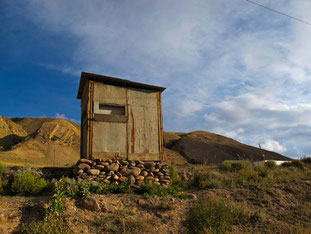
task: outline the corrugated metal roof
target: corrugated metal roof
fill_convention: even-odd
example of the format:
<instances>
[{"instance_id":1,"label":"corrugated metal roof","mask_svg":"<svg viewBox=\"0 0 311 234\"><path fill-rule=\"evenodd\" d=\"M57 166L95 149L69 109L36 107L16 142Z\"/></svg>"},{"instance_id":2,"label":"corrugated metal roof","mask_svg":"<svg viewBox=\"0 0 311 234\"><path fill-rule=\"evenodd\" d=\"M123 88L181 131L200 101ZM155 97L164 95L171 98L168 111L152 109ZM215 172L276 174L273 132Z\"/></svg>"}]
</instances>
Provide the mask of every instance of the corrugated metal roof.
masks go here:
<instances>
[{"instance_id":1,"label":"corrugated metal roof","mask_svg":"<svg viewBox=\"0 0 311 234\"><path fill-rule=\"evenodd\" d=\"M160 91L162 92L166 89L163 87L155 86L142 83L134 82L132 81L119 78L102 75L84 72L82 72L81 75L78 93L77 95L77 99L81 99L84 87L88 82L90 80L95 81L102 82L105 84L127 87L140 88L151 90Z\"/></svg>"}]
</instances>

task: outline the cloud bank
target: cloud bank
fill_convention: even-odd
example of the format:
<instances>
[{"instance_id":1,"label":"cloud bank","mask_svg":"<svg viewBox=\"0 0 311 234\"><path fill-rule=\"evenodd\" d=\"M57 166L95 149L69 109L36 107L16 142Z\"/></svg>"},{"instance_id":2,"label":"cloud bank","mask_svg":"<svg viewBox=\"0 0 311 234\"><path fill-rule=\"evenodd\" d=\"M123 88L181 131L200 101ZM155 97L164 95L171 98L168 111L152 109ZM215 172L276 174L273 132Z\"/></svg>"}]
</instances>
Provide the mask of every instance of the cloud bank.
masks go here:
<instances>
[{"instance_id":1,"label":"cloud bank","mask_svg":"<svg viewBox=\"0 0 311 234\"><path fill-rule=\"evenodd\" d=\"M311 145L309 141L311 134L311 91L311 27L241 0L227 1L176 1L145 1L139 0L122 2L101 0L89 1L76 0L72 1L45 1L33 0L16 8L30 20L42 28L42 32L51 35L68 35L72 41L71 60L44 65L48 68L76 74L82 71L111 75L167 87L163 95L164 128L168 131L190 131L198 129L219 133L256 146L260 143L263 148L296 157L311 154ZM309 0L294 1L282 0L278 1L264 0L259 3L310 22L311 3Z\"/></svg>"}]
</instances>

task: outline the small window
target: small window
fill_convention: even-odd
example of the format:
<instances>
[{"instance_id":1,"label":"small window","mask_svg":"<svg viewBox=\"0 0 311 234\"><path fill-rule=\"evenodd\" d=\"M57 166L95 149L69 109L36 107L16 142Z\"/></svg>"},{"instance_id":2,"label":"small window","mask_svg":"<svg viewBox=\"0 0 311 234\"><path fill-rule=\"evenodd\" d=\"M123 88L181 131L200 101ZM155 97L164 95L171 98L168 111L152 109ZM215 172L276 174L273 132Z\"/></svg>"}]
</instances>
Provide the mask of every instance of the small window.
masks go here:
<instances>
[{"instance_id":1,"label":"small window","mask_svg":"<svg viewBox=\"0 0 311 234\"><path fill-rule=\"evenodd\" d=\"M99 107L98 114L115 115L125 115L125 106L112 105L106 104L99 104Z\"/></svg>"}]
</instances>

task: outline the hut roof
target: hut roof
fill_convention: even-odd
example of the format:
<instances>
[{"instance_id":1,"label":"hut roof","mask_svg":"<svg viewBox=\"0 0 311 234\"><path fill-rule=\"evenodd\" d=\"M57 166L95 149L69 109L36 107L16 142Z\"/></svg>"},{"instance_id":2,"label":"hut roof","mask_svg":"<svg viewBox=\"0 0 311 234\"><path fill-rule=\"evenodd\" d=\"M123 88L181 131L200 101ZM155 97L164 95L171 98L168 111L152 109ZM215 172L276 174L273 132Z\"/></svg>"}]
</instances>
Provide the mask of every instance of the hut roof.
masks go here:
<instances>
[{"instance_id":1,"label":"hut roof","mask_svg":"<svg viewBox=\"0 0 311 234\"><path fill-rule=\"evenodd\" d=\"M88 82L89 80L103 82L101 83L107 84L125 87L141 88L151 90L160 91L162 92L166 89L163 87L155 86L142 83L134 82L129 80L113 77L84 72L82 72L81 75L78 93L77 95L77 99L81 99L83 92L84 87Z\"/></svg>"}]
</instances>

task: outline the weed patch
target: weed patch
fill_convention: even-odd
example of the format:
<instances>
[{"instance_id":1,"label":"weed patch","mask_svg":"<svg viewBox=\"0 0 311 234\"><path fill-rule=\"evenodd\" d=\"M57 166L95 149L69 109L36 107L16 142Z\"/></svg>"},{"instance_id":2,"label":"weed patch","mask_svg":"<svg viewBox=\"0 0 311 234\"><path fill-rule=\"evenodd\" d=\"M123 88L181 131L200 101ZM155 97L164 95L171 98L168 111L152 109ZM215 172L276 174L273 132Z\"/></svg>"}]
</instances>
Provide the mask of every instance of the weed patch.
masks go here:
<instances>
[{"instance_id":1,"label":"weed patch","mask_svg":"<svg viewBox=\"0 0 311 234\"><path fill-rule=\"evenodd\" d=\"M0 176L7 172L9 169L7 166L0 164Z\"/></svg>"},{"instance_id":2,"label":"weed patch","mask_svg":"<svg viewBox=\"0 0 311 234\"><path fill-rule=\"evenodd\" d=\"M40 233L47 234L51 234L49 233L58 234L62 234L73 233L66 222L65 221L63 215L64 205L63 201L64 195L63 193L57 191L49 202L44 212L44 216L43 220L27 225L23 224L21 228L21 233L42 234ZM31 206L27 207L24 207L25 211L34 208Z\"/></svg>"},{"instance_id":3,"label":"weed patch","mask_svg":"<svg viewBox=\"0 0 311 234\"><path fill-rule=\"evenodd\" d=\"M246 160L229 160L221 163L219 167L219 170L225 172L231 172L238 171L243 170L241 169L247 170L251 168L252 168L251 162Z\"/></svg>"},{"instance_id":4,"label":"weed patch","mask_svg":"<svg viewBox=\"0 0 311 234\"><path fill-rule=\"evenodd\" d=\"M304 163L307 164L311 164L311 157L304 157L300 160Z\"/></svg>"},{"instance_id":5,"label":"weed patch","mask_svg":"<svg viewBox=\"0 0 311 234\"><path fill-rule=\"evenodd\" d=\"M194 185L202 189L210 189L221 188L225 183L225 178L221 173L214 171L207 173L196 173L194 177Z\"/></svg>"},{"instance_id":6,"label":"weed patch","mask_svg":"<svg viewBox=\"0 0 311 234\"><path fill-rule=\"evenodd\" d=\"M136 217L132 217L132 215L130 215L124 212L117 212L113 213L115 214L108 215L102 218L100 218L95 221L95 225L99 227L104 231L110 233L141 233L147 230L149 224L145 219Z\"/></svg>"},{"instance_id":7,"label":"weed patch","mask_svg":"<svg viewBox=\"0 0 311 234\"><path fill-rule=\"evenodd\" d=\"M14 180L11 185L11 192L14 194L23 195L28 196L37 195L49 186L49 182L35 173L29 170L20 170L15 176Z\"/></svg>"},{"instance_id":8,"label":"weed patch","mask_svg":"<svg viewBox=\"0 0 311 234\"><path fill-rule=\"evenodd\" d=\"M298 160L294 160L290 162L285 162L281 165L284 167L293 167L301 169L304 169L304 166L302 161Z\"/></svg>"},{"instance_id":9,"label":"weed patch","mask_svg":"<svg viewBox=\"0 0 311 234\"><path fill-rule=\"evenodd\" d=\"M188 196L182 192L185 190L183 188L178 186L178 184L168 186L167 188L153 183L148 183L144 185L143 185L133 191L137 192L136 193L145 195L146 196L159 196L164 197L170 195L184 199L188 198Z\"/></svg>"},{"instance_id":10,"label":"weed patch","mask_svg":"<svg viewBox=\"0 0 311 234\"><path fill-rule=\"evenodd\" d=\"M270 161L265 162L264 166L267 168L272 169L276 168L277 166L276 162L272 160L268 160Z\"/></svg>"},{"instance_id":11,"label":"weed patch","mask_svg":"<svg viewBox=\"0 0 311 234\"><path fill-rule=\"evenodd\" d=\"M261 211L253 210L242 204L230 202L221 199L214 196L210 196L210 197L197 201L190 210L187 217L186 223L188 228L191 233L225 233L230 232L232 225L245 224L257 225L265 220L265 214Z\"/></svg>"},{"instance_id":12,"label":"weed patch","mask_svg":"<svg viewBox=\"0 0 311 234\"><path fill-rule=\"evenodd\" d=\"M42 221L36 222L30 225L23 224L20 231L21 233L34 234L51 234L49 233L58 234L66 234L73 233L68 226L64 220L63 217L55 214L54 214L50 216L46 216Z\"/></svg>"},{"instance_id":13,"label":"weed patch","mask_svg":"<svg viewBox=\"0 0 311 234\"><path fill-rule=\"evenodd\" d=\"M132 190L129 184L130 183L114 184L109 184L99 181L94 181L78 180L72 179L65 177L64 177L59 180L55 180L53 181L54 189L55 193L60 194L67 197L74 198L82 198L92 193L100 194L119 193L132 193Z\"/></svg>"}]
</instances>

